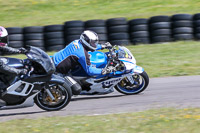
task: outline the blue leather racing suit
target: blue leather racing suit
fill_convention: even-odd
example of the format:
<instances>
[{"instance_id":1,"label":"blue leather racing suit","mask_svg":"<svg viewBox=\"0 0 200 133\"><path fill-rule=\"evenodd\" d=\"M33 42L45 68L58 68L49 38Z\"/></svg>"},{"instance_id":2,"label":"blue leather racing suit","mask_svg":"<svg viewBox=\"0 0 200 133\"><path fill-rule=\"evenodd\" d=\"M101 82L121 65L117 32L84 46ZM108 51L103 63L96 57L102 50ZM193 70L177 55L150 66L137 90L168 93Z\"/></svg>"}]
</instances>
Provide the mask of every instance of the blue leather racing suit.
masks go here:
<instances>
[{"instance_id":1,"label":"blue leather racing suit","mask_svg":"<svg viewBox=\"0 0 200 133\"><path fill-rule=\"evenodd\" d=\"M91 65L89 56L88 52L84 47L79 40L76 40L72 42L63 49L53 55L53 60L55 64L57 71L61 73L66 74L77 65L81 65L85 71L89 76L101 75L102 71L102 69L94 67ZM101 45L97 45L97 50L99 50L101 49Z\"/></svg>"}]
</instances>

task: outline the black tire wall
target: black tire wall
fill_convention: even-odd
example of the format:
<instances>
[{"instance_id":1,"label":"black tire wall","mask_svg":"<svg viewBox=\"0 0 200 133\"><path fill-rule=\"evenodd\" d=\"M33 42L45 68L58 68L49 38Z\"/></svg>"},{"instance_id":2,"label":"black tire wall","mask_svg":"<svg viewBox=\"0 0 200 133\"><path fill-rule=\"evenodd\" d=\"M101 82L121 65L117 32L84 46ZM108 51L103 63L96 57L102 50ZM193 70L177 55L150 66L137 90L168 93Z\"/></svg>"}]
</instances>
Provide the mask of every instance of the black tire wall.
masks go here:
<instances>
[{"instance_id":1,"label":"black tire wall","mask_svg":"<svg viewBox=\"0 0 200 133\"><path fill-rule=\"evenodd\" d=\"M122 17L120 18L113 18L105 20L99 19L83 21L79 20L67 21L62 24L49 25L43 26L15 27L6 27L9 35L9 42L8 46L16 48L34 46L41 48L48 51L57 51L63 48L74 40L80 38L81 33L85 30L91 30L97 33L99 36L100 43L104 43L108 41L113 45L120 45L139 44L162 43L174 41L185 40L192 40L194 39L198 41L200 40L200 13L198 13L193 15L189 14L175 14L171 16L167 16L163 15L150 17L149 19L143 18L134 19L127 21L127 19Z\"/></svg>"}]
</instances>

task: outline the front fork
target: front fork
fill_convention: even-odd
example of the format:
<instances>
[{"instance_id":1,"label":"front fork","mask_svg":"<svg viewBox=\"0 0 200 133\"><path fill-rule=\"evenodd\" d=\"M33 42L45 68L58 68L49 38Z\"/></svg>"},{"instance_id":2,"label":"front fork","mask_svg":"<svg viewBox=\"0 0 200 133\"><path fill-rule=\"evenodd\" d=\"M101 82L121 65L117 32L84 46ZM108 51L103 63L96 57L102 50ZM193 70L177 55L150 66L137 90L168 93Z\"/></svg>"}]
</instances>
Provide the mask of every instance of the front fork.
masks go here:
<instances>
[{"instance_id":1,"label":"front fork","mask_svg":"<svg viewBox=\"0 0 200 133\"><path fill-rule=\"evenodd\" d=\"M141 67L136 65L133 69L131 73L131 75L127 76L125 79L128 81L130 82L128 83L135 84L137 85L138 83L138 73L139 74L143 73L144 69ZM135 77L133 76L137 76L137 77Z\"/></svg>"},{"instance_id":2,"label":"front fork","mask_svg":"<svg viewBox=\"0 0 200 133\"><path fill-rule=\"evenodd\" d=\"M47 85L45 85L45 90L53 102L55 99L55 98L52 94L50 90L50 87Z\"/></svg>"}]
</instances>

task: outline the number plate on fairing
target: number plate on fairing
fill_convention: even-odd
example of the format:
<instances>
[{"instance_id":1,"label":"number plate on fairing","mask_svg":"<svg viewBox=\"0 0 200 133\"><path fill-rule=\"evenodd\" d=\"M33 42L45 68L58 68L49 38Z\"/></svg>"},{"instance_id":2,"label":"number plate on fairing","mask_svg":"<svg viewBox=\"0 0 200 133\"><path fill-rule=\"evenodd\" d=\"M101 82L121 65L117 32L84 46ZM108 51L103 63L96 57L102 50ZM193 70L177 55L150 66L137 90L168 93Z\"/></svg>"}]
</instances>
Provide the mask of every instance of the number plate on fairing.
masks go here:
<instances>
[{"instance_id":1,"label":"number plate on fairing","mask_svg":"<svg viewBox=\"0 0 200 133\"><path fill-rule=\"evenodd\" d=\"M129 83L134 84L134 81L133 76L127 76L127 79L131 82Z\"/></svg>"}]
</instances>

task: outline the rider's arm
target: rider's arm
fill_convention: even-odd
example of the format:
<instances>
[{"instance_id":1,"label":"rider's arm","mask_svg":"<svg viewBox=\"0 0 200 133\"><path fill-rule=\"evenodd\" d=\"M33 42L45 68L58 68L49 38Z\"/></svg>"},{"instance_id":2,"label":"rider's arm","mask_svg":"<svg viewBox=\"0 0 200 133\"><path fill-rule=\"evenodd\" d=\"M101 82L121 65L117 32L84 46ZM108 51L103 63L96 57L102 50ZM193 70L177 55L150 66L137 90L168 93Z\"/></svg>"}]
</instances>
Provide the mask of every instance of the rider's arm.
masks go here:
<instances>
[{"instance_id":1,"label":"rider's arm","mask_svg":"<svg viewBox=\"0 0 200 133\"><path fill-rule=\"evenodd\" d=\"M96 50L100 50L103 49L101 45L99 44L97 44L97 46Z\"/></svg>"},{"instance_id":2,"label":"rider's arm","mask_svg":"<svg viewBox=\"0 0 200 133\"><path fill-rule=\"evenodd\" d=\"M83 68L86 72L88 75L93 76L97 75L101 75L102 71L102 69L98 68L95 67L91 65L89 56L86 50L85 52L85 56L82 56L82 57L78 59L79 63L81 64Z\"/></svg>"},{"instance_id":3,"label":"rider's arm","mask_svg":"<svg viewBox=\"0 0 200 133\"><path fill-rule=\"evenodd\" d=\"M14 54L20 54L22 52L18 49L17 49L10 47L4 46L6 47L0 47L0 51L7 53Z\"/></svg>"}]
</instances>

